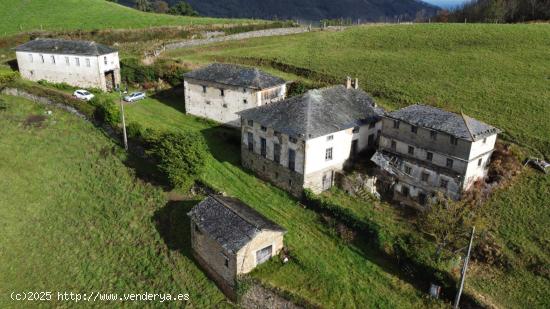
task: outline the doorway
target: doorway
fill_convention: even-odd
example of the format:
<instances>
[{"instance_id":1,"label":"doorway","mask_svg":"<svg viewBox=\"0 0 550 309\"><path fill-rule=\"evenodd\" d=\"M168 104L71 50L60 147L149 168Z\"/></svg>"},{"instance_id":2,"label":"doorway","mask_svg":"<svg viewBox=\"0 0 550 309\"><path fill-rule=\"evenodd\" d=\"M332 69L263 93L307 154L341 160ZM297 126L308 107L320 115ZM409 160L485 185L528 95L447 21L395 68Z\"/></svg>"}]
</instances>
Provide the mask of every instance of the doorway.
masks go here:
<instances>
[{"instance_id":1,"label":"doorway","mask_svg":"<svg viewBox=\"0 0 550 309\"><path fill-rule=\"evenodd\" d=\"M112 70L110 71L105 72L105 78L106 88L108 91L112 91L115 87L115 78L114 71Z\"/></svg>"},{"instance_id":2,"label":"doorway","mask_svg":"<svg viewBox=\"0 0 550 309\"><path fill-rule=\"evenodd\" d=\"M332 187L333 179L333 171L329 171L324 174L323 173L322 182L322 190L324 191L328 190Z\"/></svg>"}]
</instances>

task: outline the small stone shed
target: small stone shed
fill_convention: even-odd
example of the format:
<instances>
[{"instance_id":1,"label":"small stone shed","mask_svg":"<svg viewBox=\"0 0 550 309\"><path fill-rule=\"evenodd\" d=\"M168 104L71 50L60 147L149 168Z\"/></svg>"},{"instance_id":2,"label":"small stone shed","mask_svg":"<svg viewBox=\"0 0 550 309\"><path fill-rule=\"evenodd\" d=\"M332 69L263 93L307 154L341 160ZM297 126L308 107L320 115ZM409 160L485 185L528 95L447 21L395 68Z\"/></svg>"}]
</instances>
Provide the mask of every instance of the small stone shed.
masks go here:
<instances>
[{"instance_id":1,"label":"small stone shed","mask_svg":"<svg viewBox=\"0 0 550 309\"><path fill-rule=\"evenodd\" d=\"M195 206L188 214L191 220L191 239L194 256L198 262L217 283L224 293L232 298L235 297L235 280L238 275L250 272L258 265L267 261L273 256L278 254L283 247L283 237L286 232L283 228L265 217L238 199L224 196L211 195Z\"/></svg>"}]
</instances>

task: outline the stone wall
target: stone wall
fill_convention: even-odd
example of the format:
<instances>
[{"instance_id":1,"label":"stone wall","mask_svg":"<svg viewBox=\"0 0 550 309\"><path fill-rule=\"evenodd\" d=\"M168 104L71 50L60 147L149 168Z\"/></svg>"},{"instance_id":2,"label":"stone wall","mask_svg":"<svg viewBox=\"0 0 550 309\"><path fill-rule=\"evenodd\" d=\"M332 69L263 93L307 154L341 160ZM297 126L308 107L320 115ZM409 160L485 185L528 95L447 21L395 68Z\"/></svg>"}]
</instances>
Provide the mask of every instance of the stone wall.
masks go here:
<instances>
[{"instance_id":1,"label":"stone wall","mask_svg":"<svg viewBox=\"0 0 550 309\"><path fill-rule=\"evenodd\" d=\"M3 94L21 97L39 104L47 105L51 105L69 112L83 118L87 118L85 116L73 107L62 104L55 102L48 98L35 95L19 89L15 88L5 88L0 92Z\"/></svg>"}]
</instances>

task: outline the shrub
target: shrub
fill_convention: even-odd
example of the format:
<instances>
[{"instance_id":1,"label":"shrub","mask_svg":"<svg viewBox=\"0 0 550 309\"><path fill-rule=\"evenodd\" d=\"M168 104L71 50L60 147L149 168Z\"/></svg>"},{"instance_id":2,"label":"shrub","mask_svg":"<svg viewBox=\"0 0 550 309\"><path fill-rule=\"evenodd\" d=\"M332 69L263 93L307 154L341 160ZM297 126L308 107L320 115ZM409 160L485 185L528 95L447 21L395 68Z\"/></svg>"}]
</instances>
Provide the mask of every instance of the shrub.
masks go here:
<instances>
[{"instance_id":1,"label":"shrub","mask_svg":"<svg viewBox=\"0 0 550 309\"><path fill-rule=\"evenodd\" d=\"M207 155L206 144L201 134L192 131L183 133L164 132L160 133L151 130L147 130L145 135L146 145L147 146L146 155L156 163L160 171L168 180L172 187L184 190L190 190L196 178L203 172Z\"/></svg>"},{"instance_id":2,"label":"shrub","mask_svg":"<svg viewBox=\"0 0 550 309\"><path fill-rule=\"evenodd\" d=\"M18 72L14 72L10 71L8 72L0 72L0 84L5 84L14 81L19 75L19 73Z\"/></svg>"},{"instance_id":3,"label":"shrub","mask_svg":"<svg viewBox=\"0 0 550 309\"><path fill-rule=\"evenodd\" d=\"M120 111L115 103L112 99L99 96L95 96L91 101L90 99L90 104L95 107L94 118L99 121L112 127L114 127L119 123L120 119Z\"/></svg>"},{"instance_id":4,"label":"shrub","mask_svg":"<svg viewBox=\"0 0 550 309\"><path fill-rule=\"evenodd\" d=\"M126 130L127 132L128 137L138 139L142 137L143 135L143 126L138 122L130 122L127 126Z\"/></svg>"},{"instance_id":5,"label":"shrub","mask_svg":"<svg viewBox=\"0 0 550 309\"><path fill-rule=\"evenodd\" d=\"M122 80L128 83L133 84L147 85L149 88L153 88L155 83L160 79L166 82L172 86L180 85L183 81L183 74L188 71L175 61L167 59L162 59L149 66L141 64L139 60L135 58L121 59L121 74Z\"/></svg>"},{"instance_id":6,"label":"shrub","mask_svg":"<svg viewBox=\"0 0 550 309\"><path fill-rule=\"evenodd\" d=\"M4 100L0 98L0 111L2 111L6 110L8 106L7 107L7 103Z\"/></svg>"},{"instance_id":7,"label":"shrub","mask_svg":"<svg viewBox=\"0 0 550 309\"><path fill-rule=\"evenodd\" d=\"M63 82L61 83L55 83L49 82L45 80L39 80L38 83L39 84L43 86L57 88L55 89L70 91L74 90L78 87L75 87Z\"/></svg>"}]
</instances>

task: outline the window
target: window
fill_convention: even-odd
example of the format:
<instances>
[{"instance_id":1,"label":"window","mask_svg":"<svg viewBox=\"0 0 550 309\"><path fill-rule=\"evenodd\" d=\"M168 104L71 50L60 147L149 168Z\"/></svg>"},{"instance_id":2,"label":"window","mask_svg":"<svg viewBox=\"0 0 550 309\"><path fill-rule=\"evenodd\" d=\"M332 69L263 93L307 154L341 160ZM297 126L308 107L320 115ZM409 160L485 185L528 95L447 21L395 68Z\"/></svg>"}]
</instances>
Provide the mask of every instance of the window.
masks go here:
<instances>
[{"instance_id":1,"label":"window","mask_svg":"<svg viewBox=\"0 0 550 309\"><path fill-rule=\"evenodd\" d=\"M53 55L51 55L51 60L52 64L56 64L55 56Z\"/></svg>"},{"instance_id":2,"label":"window","mask_svg":"<svg viewBox=\"0 0 550 309\"><path fill-rule=\"evenodd\" d=\"M484 138L483 140L483 144L486 144L487 140L487 138Z\"/></svg>"},{"instance_id":3,"label":"window","mask_svg":"<svg viewBox=\"0 0 550 309\"><path fill-rule=\"evenodd\" d=\"M329 161L333 159L333 148L331 147L326 149L325 158L326 161Z\"/></svg>"},{"instance_id":4,"label":"window","mask_svg":"<svg viewBox=\"0 0 550 309\"><path fill-rule=\"evenodd\" d=\"M280 163L281 146L280 144L275 143L274 146L274 160L276 163Z\"/></svg>"},{"instance_id":5,"label":"window","mask_svg":"<svg viewBox=\"0 0 550 309\"><path fill-rule=\"evenodd\" d=\"M260 264L265 262L271 258L272 254L272 247L271 245L269 246L264 248L260 250L256 251L256 264Z\"/></svg>"},{"instance_id":6,"label":"window","mask_svg":"<svg viewBox=\"0 0 550 309\"><path fill-rule=\"evenodd\" d=\"M356 126L358 127L354 127L352 133L359 133L360 129L360 127Z\"/></svg>"},{"instance_id":7,"label":"window","mask_svg":"<svg viewBox=\"0 0 550 309\"><path fill-rule=\"evenodd\" d=\"M90 64L90 59L88 58L86 58L86 66L89 67L90 67L91 63Z\"/></svg>"},{"instance_id":8,"label":"window","mask_svg":"<svg viewBox=\"0 0 550 309\"><path fill-rule=\"evenodd\" d=\"M440 181L440 187L444 189L447 189L448 185L448 180L442 179Z\"/></svg>"},{"instance_id":9,"label":"window","mask_svg":"<svg viewBox=\"0 0 550 309\"><path fill-rule=\"evenodd\" d=\"M70 58L69 57L65 57L65 61L66 65L70 65Z\"/></svg>"},{"instance_id":10,"label":"window","mask_svg":"<svg viewBox=\"0 0 550 309\"><path fill-rule=\"evenodd\" d=\"M247 89L245 88L243 88L243 93L246 93L247 91Z\"/></svg>"},{"instance_id":11,"label":"window","mask_svg":"<svg viewBox=\"0 0 550 309\"><path fill-rule=\"evenodd\" d=\"M453 163L454 163L452 159L447 159L446 162L446 167L451 168L453 167Z\"/></svg>"},{"instance_id":12,"label":"window","mask_svg":"<svg viewBox=\"0 0 550 309\"><path fill-rule=\"evenodd\" d=\"M202 86L203 92L204 93L208 92L207 91L207 86Z\"/></svg>"},{"instance_id":13,"label":"window","mask_svg":"<svg viewBox=\"0 0 550 309\"><path fill-rule=\"evenodd\" d=\"M369 129L371 129L375 128L376 123L375 122L371 122L369 125Z\"/></svg>"},{"instance_id":14,"label":"window","mask_svg":"<svg viewBox=\"0 0 550 309\"><path fill-rule=\"evenodd\" d=\"M247 122L248 126L253 126L253 120L248 120Z\"/></svg>"},{"instance_id":15,"label":"window","mask_svg":"<svg viewBox=\"0 0 550 309\"><path fill-rule=\"evenodd\" d=\"M330 141L334 139L334 136L332 135L330 135L325 138L327 139L325 140Z\"/></svg>"},{"instance_id":16,"label":"window","mask_svg":"<svg viewBox=\"0 0 550 309\"><path fill-rule=\"evenodd\" d=\"M249 151L253 151L254 149L254 138L253 133L249 132L247 132L247 137L248 149Z\"/></svg>"},{"instance_id":17,"label":"window","mask_svg":"<svg viewBox=\"0 0 550 309\"><path fill-rule=\"evenodd\" d=\"M478 161L478 167L482 165L482 159L481 157Z\"/></svg>"},{"instance_id":18,"label":"window","mask_svg":"<svg viewBox=\"0 0 550 309\"><path fill-rule=\"evenodd\" d=\"M225 96L225 92L224 89L220 89L220 96L223 96L221 97Z\"/></svg>"},{"instance_id":19,"label":"window","mask_svg":"<svg viewBox=\"0 0 550 309\"><path fill-rule=\"evenodd\" d=\"M194 225L195 232L200 233L201 233L201 232L197 224Z\"/></svg>"},{"instance_id":20,"label":"window","mask_svg":"<svg viewBox=\"0 0 550 309\"><path fill-rule=\"evenodd\" d=\"M75 61L77 66L80 66L80 60L77 56L75 59Z\"/></svg>"},{"instance_id":21,"label":"window","mask_svg":"<svg viewBox=\"0 0 550 309\"><path fill-rule=\"evenodd\" d=\"M224 258L224 266L227 268L229 268L229 261L228 257L222 254Z\"/></svg>"},{"instance_id":22,"label":"window","mask_svg":"<svg viewBox=\"0 0 550 309\"><path fill-rule=\"evenodd\" d=\"M414 155L414 150L415 150L413 146L408 146L408 154L413 155Z\"/></svg>"},{"instance_id":23,"label":"window","mask_svg":"<svg viewBox=\"0 0 550 309\"><path fill-rule=\"evenodd\" d=\"M431 152L427 152L426 155L426 160L428 161L432 161L433 159L433 153Z\"/></svg>"},{"instance_id":24,"label":"window","mask_svg":"<svg viewBox=\"0 0 550 309\"><path fill-rule=\"evenodd\" d=\"M402 185L401 192L403 196L409 196L410 192L409 187Z\"/></svg>"},{"instance_id":25,"label":"window","mask_svg":"<svg viewBox=\"0 0 550 309\"><path fill-rule=\"evenodd\" d=\"M41 54L40 56L42 64L43 63L45 63L45 60L44 55Z\"/></svg>"},{"instance_id":26,"label":"window","mask_svg":"<svg viewBox=\"0 0 550 309\"><path fill-rule=\"evenodd\" d=\"M265 158L266 158L266 151L267 153L266 144L266 140L265 138L261 138L260 140L261 144L261 156Z\"/></svg>"},{"instance_id":27,"label":"window","mask_svg":"<svg viewBox=\"0 0 550 309\"><path fill-rule=\"evenodd\" d=\"M432 140L436 140L437 138L437 132L435 131L430 131L430 136Z\"/></svg>"},{"instance_id":28,"label":"window","mask_svg":"<svg viewBox=\"0 0 550 309\"><path fill-rule=\"evenodd\" d=\"M292 143L297 143L297 139L293 137L289 137L289 141Z\"/></svg>"},{"instance_id":29,"label":"window","mask_svg":"<svg viewBox=\"0 0 550 309\"><path fill-rule=\"evenodd\" d=\"M33 63L31 62L33 62L33 55L32 54L28 54L29 62Z\"/></svg>"},{"instance_id":30,"label":"window","mask_svg":"<svg viewBox=\"0 0 550 309\"><path fill-rule=\"evenodd\" d=\"M391 149L396 150L396 141L392 140L391 143Z\"/></svg>"},{"instance_id":31,"label":"window","mask_svg":"<svg viewBox=\"0 0 550 309\"><path fill-rule=\"evenodd\" d=\"M107 58L108 57L104 56L104 65L107 65L108 63Z\"/></svg>"},{"instance_id":32,"label":"window","mask_svg":"<svg viewBox=\"0 0 550 309\"><path fill-rule=\"evenodd\" d=\"M207 100L204 102L208 105L211 105L211 101Z\"/></svg>"},{"instance_id":33,"label":"window","mask_svg":"<svg viewBox=\"0 0 550 309\"><path fill-rule=\"evenodd\" d=\"M261 126L261 131L267 132L265 131L267 131L267 127L263 126Z\"/></svg>"},{"instance_id":34,"label":"window","mask_svg":"<svg viewBox=\"0 0 550 309\"><path fill-rule=\"evenodd\" d=\"M247 99L243 99L243 104L247 104L247 102L248 104Z\"/></svg>"},{"instance_id":35,"label":"window","mask_svg":"<svg viewBox=\"0 0 550 309\"><path fill-rule=\"evenodd\" d=\"M295 150L291 149L289 149L288 154L288 168L293 171L295 170Z\"/></svg>"},{"instance_id":36,"label":"window","mask_svg":"<svg viewBox=\"0 0 550 309\"><path fill-rule=\"evenodd\" d=\"M225 103L221 105L225 108L227 108L227 104Z\"/></svg>"},{"instance_id":37,"label":"window","mask_svg":"<svg viewBox=\"0 0 550 309\"><path fill-rule=\"evenodd\" d=\"M411 125L411 132L416 134L417 132L418 127L413 125Z\"/></svg>"},{"instance_id":38,"label":"window","mask_svg":"<svg viewBox=\"0 0 550 309\"><path fill-rule=\"evenodd\" d=\"M450 136L450 143L453 145L457 145L458 143L458 139L454 136Z\"/></svg>"},{"instance_id":39,"label":"window","mask_svg":"<svg viewBox=\"0 0 550 309\"><path fill-rule=\"evenodd\" d=\"M393 128L398 129L400 124L401 123L397 120L394 120L393 124Z\"/></svg>"},{"instance_id":40,"label":"window","mask_svg":"<svg viewBox=\"0 0 550 309\"><path fill-rule=\"evenodd\" d=\"M428 182L429 178L429 174L425 172L424 171L421 175L421 180L424 182Z\"/></svg>"},{"instance_id":41,"label":"window","mask_svg":"<svg viewBox=\"0 0 550 309\"><path fill-rule=\"evenodd\" d=\"M427 197L425 193L419 193L418 196L418 200L421 205L425 205L427 202Z\"/></svg>"},{"instance_id":42,"label":"window","mask_svg":"<svg viewBox=\"0 0 550 309\"><path fill-rule=\"evenodd\" d=\"M412 173L412 168L410 166L406 165L405 166L405 173L409 175Z\"/></svg>"}]
</instances>

